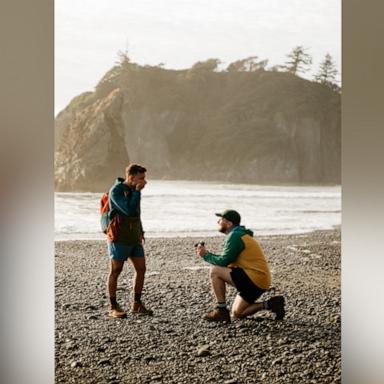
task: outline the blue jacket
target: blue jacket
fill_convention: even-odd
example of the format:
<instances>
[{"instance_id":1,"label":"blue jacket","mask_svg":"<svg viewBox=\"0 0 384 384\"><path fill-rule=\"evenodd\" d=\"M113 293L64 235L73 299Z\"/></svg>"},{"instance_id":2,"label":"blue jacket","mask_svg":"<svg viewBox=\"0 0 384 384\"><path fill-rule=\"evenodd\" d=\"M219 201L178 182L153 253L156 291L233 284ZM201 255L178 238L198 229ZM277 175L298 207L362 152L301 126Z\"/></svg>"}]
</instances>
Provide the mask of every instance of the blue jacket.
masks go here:
<instances>
[{"instance_id":1,"label":"blue jacket","mask_svg":"<svg viewBox=\"0 0 384 384\"><path fill-rule=\"evenodd\" d=\"M141 192L130 188L128 185L124 184L125 179L121 178L117 178L114 185L111 188L109 192L109 203L110 211L109 216L111 220L116 214L122 214L129 217L140 217L140 208Z\"/></svg>"}]
</instances>

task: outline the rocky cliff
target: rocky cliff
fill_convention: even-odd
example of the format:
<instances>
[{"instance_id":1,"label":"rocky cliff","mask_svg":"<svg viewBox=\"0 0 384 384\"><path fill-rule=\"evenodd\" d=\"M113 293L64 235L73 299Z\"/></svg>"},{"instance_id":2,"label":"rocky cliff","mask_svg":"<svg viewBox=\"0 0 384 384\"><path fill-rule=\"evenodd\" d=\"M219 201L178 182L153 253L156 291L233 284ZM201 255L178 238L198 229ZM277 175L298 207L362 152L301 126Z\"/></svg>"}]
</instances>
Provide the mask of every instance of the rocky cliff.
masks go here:
<instances>
[{"instance_id":1,"label":"rocky cliff","mask_svg":"<svg viewBox=\"0 0 384 384\"><path fill-rule=\"evenodd\" d=\"M142 67L135 64L113 67L99 83L94 92L87 92L75 98L56 118L55 163L55 186L58 191L102 191L108 188L116 176L122 175L127 162L138 162L148 168L148 177L154 179L216 180L234 182L280 184L340 184L341 139L340 95L327 87L286 73L260 70L253 72L176 71L153 67Z\"/></svg>"}]
</instances>

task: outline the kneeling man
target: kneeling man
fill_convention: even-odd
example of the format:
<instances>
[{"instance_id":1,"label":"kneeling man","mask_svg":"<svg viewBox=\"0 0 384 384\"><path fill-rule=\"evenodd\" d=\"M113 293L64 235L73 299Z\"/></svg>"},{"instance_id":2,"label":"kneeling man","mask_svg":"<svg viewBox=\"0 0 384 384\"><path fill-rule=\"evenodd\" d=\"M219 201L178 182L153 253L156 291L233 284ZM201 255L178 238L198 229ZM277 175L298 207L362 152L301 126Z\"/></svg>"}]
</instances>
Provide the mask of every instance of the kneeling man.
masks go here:
<instances>
[{"instance_id":1,"label":"kneeling man","mask_svg":"<svg viewBox=\"0 0 384 384\"><path fill-rule=\"evenodd\" d=\"M253 237L253 232L240 225L241 218L239 212L232 210L227 210L221 213L216 213L220 218L218 222L220 232L226 234L225 244L222 252L219 256L208 251L202 243L196 247L196 253L211 265L210 272L210 278L213 291L217 301L217 307L203 317L208 321L221 321L230 322L230 314L226 306L226 283L235 287L238 292L232 307L232 317L242 318L255 313L260 310L269 310L275 313L278 320L283 319L285 313L283 296L275 296L263 302L254 302L270 287L271 276L268 264L260 245Z\"/></svg>"}]
</instances>

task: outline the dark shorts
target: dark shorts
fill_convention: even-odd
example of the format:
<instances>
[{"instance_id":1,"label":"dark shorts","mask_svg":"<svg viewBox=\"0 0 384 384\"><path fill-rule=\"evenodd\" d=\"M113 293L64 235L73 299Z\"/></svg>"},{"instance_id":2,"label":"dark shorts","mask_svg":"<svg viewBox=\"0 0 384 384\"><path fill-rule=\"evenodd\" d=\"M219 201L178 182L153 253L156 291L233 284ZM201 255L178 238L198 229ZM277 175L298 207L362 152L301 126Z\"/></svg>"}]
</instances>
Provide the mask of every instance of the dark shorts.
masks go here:
<instances>
[{"instance_id":1,"label":"dark shorts","mask_svg":"<svg viewBox=\"0 0 384 384\"><path fill-rule=\"evenodd\" d=\"M144 249L142 245L141 244L137 245L126 245L118 244L114 242L107 242L108 246L108 253L112 260L125 261L130 257L144 257Z\"/></svg>"},{"instance_id":2,"label":"dark shorts","mask_svg":"<svg viewBox=\"0 0 384 384\"><path fill-rule=\"evenodd\" d=\"M246 301L251 304L255 302L266 290L262 289L255 285L242 268L233 268L230 274L235 286L238 291L240 296Z\"/></svg>"}]
</instances>

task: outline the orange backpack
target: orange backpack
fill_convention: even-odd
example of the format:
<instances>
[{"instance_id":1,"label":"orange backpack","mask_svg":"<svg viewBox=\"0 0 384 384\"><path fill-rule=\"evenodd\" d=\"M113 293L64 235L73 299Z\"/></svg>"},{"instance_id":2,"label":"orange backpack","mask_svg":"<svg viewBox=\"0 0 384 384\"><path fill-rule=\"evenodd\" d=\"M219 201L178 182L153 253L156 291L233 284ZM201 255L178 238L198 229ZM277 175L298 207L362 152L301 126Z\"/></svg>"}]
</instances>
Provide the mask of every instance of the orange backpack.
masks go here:
<instances>
[{"instance_id":1,"label":"orange backpack","mask_svg":"<svg viewBox=\"0 0 384 384\"><path fill-rule=\"evenodd\" d=\"M101 229L103 233L107 234L107 230L109 225L110 218L109 220L109 193L107 192L102 195L100 202L101 225Z\"/></svg>"}]
</instances>

